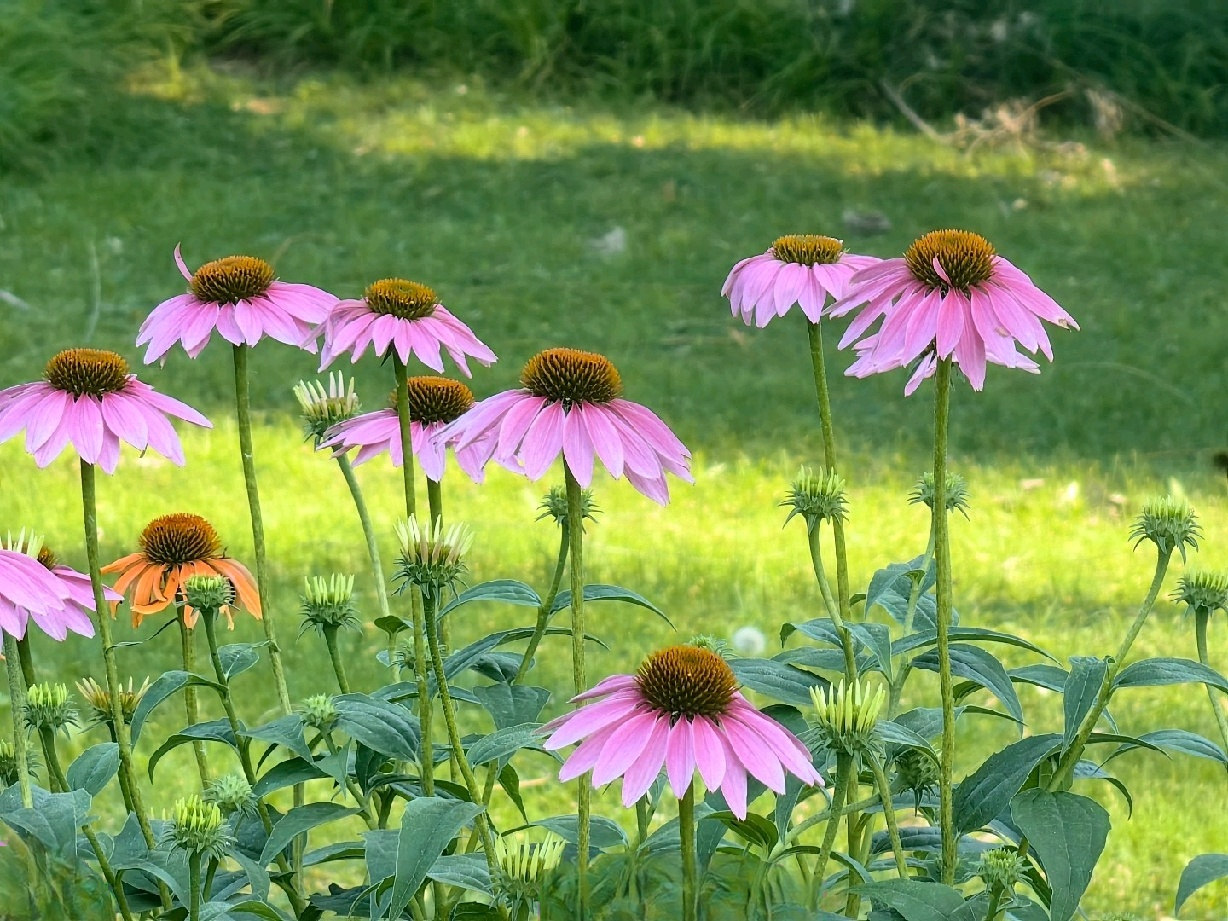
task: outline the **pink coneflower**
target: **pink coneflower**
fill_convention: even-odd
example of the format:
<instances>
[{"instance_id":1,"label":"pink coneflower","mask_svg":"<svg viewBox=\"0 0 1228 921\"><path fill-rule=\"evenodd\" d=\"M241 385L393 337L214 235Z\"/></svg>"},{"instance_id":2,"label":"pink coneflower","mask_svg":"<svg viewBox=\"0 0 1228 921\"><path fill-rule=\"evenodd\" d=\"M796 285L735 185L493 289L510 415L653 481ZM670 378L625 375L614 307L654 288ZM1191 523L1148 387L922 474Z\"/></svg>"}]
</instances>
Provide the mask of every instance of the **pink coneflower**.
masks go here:
<instances>
[{"instance_id":1,"label":"pink coneflower","mask_svg":"<svg viewBox=\"0 0 1228 921\"><path fill-rule=\"evenodd\" d=\"M1016 343L1033 354L1038 350L1052 361L1051 346L1040 319L1065 328L1079 328L1075 320L1010 262L997 255L992 245L980 235L960 230L941 230L928 233L914 241L903 257L887 260L856 273L845 296L829 308L832 316L842 316L862 304L867 305L847 329L839 347L855 344L859 357L846 373L859 377L903 367L922 358L904 391L909 395L936 369L937 361L953 357L976 391L983 388L987 362L1038 373L1038 364L1016 351ZM861 338L879 317L884 321L875 334Z\"/></svg>"},{"instance_id":2,"label":"pink coneflower","mask_svg":"<svg viewBox=\"0 0 1228 921\"><path fill-rule=\"evenodd\" d=\"M412 450L427 477L436 482L441 481L445 465L445 446L436 436L448 424L463 416L474 404L472 391L462 383L442 377L420 376L408 378L408 403ZM392 407L357 416L328 428L318 448L332 448L335 457L355 448L359 449L352 463L357 466L385 452L390 455L393 466L400 467L403 459L395 391L391 396ZM456 452L458 464L470 478L479 483L484 480L484 465L490 456L483 441Z\"/></svg>"},{"instance_id":3,"label":"pink coneflower","mask_svg":"<svg viewBox=\"0 0 1228 921\"><path fill-rule=\"evenodd\" d=\"M841 240L821 235L788 235L778 238L766 252L740 261L731 270L722 288L722 295L729 298L733 314L739 315L747 325L766 326L774 317L783 316L795 305L799 305L810 322L818 324L828 295L837 300L844 298L849 280L857 271L881 261L876 257L846 253Z\"/></svg>"},{"instance_id":4,"label":"pink coneflower","mask_svg":"<svg viewBox=\"0 0 1228 921\"><path fill-rule=\"evenodd\" d=\"M184 459L181 443L167 415L207 428L212 425L204 416L187 405L157 392L130 373L126 361L114 352L91 349L67 349L54 356L45 366L43 381L18 385L0 391L0 442L9 439L24 427L26 431L26 448L41 468L46 466L71 444L81 458L111 474L117 465L121 440L142 452L151 448L182 467Z\"/></svg>"},{"instance_id":5,"label":"pink coneflower","mask_svg":"<svg viewBox=\"0 0 1228 921\"><path fill-rule=\"evenodd\" d=\"M441 304L434 290L422 284L397 278L389 278L370 284L361 299L342 300L330 312L323 326L325 340L321 355L321 371L343 353L351 352L355 364L369 345L377 356L385 357L391 348L404 365L412 354L434 371L442 373L444 368L440 349L445 349L466 376L470 376L466 358L471 356L487 367L496 361L496 355L477 338L469 327L454 316Z\"/></svg>"},{"instance_id":6,"label":"pink coneflower","mask_svg":"<svg viewBox=\"0 0 1228 921\"><path fill-rule=\"evenodd\" d=\"M65 639L68 631L91 638L95 631L90 615L95 613L95 600L91 581L89 576L60 563L53 552L44 545L39 545L34 552L30 542L25 542L25 553L34 555L38 563L60 580L68 592L68 598L61 616L61 611L51 616L35 608L29 609L28 613L48 636L60 641ZM108 602L119 602L123 597L107 586L103 586L104 596ZM8 549L22 549L18 545Z\"/></svg>"},{"instance_id":7,"label":"pink coneflower","mask_svg":"<svg viewBox=\"0 0 1228 921\"><path fill-rule=\"evenodd\" d=\"M191 358L195 358L202 352L215 330L232 345L256 345L264 336L315 352L315 332L338 298L313 286L277 281L272 266L263 260L247 256L229 256L204 264L194 274L188 270L177 245L174 258L190 290L158 305L141 325L136 344L149 346L144 359L146 365L163 358L177 341Z\"/></svg>"},{"instance_id":8,"label":"pink coneflower","mask_svg":"<svg viewBox=\"0 0 1228 921\"><path fill-rule=\"evenodd\" d=\"M0 550L0 633L6 633L18 639L25 637L29 619L33 617L38 625L56 639L63 639L70 625L78 622L78 612L74 607L72 591L66 582L54 574L34 557L24 552L29 545L23 536L15 542L11 539Z\"/></svg>"},{"instance_id":9,"label":"pink coneflower","mask_svg":"<svg viewBox=\"0 0 1228 921\"><path fill-rule=\"evenodd\" d=\"M637 490L664 506L669 498L665 472L693 483L689 467L690 452L655 414L645 407L620 398L623 383L611 361L598 354L566 348L554 348L539 353L526 364L521 377L522 389L503 392L483 401L440 433L439 438L461 450L482 445L483 462L493 456L502 463L515 462L532 481L541 478L561 453L580 486L590 486L596 456L615 479L624 475Z\"/></svg>"},{"instance_id":10,"label":"pink coneflower","mask_svg":"<svg viewBox=\"0 0 1228 921\"><path fill-rule=\"evenodd\" d=\"M696 768L708 790L721 790L732 812L739 818L746 818L748 773L777 793L784 793L786 770L811 786L824 784L805 745L777 722L755 709L738 691L737 679L721 655L700 647L684 645L667 648L648 656L635 675L614 675L574 698L573 703L601 699L543 727L550 735L543 747L552 751L583 740L562 766L559 780L566 782L592 770L592 783L597 787L623 777L622 800L628 808L647 792L664 767L675 795L681 798L691 785Z\"/></svg>"}]
</instances>

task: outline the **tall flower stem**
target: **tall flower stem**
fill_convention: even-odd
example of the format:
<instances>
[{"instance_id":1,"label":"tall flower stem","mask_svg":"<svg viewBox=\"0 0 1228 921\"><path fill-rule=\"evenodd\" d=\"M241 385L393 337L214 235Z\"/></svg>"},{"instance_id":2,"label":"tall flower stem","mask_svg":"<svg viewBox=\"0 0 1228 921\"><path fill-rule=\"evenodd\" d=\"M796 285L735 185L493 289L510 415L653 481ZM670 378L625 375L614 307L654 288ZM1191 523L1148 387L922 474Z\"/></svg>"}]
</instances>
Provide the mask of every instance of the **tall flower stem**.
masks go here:
<instances>
[{"instance_id":1,"label":"tall flower stem","mask_svg":"<svg viewBox=\"0 0 1228 921\"><path fill-rule=\"evenodd\" d=\"M936 611L940 688L943 718L939 778L941 853L941 882L953 886L958 857L953 814L953 773L955 750L955 721L953 683L951 667L949 633L953 604L953 590L949 538L947 499L947 451L952 363L950 358L938 361L936 377L934 452L934 492L932 513L936 575Z\"/></svg>"},{"instance_id":2,"label":"tall flower stem","mask_svg":"<svg viewBox=\"0 0 1228 921\"><path fill-rule=\"evenodd\" d=\"M201 853L193 850L188 856L189 884L189 921L199 921L201 901Z\"/></svg>"},{"instance_id":3,"label":"tall flower stem","mask_svg":"<svg viewBox=\"0 0 1228 921\"><path fill-rule=\"evenodd\" d=\"M284 714L290 714L292 710L280 649L276 636L273 611L269 596L269 584L264 527L254 458L250 412L249 378L247 357L249 347L241 344L233 347L237 419L241 458L251 521L258 593L263 614L261 621L266 638L279 701Z\"/></svg>"},{"instance_id":4,"label":"tall flower stem","mask_svg":"<svg viewBox=\"0 0 1228 921\"><path fill-rule=\"evenodd\" d=\"M850 688L857 677L857 672L853 642L837 601L833 597L821 556L820 526L818 522L809 530L808 541L813 569L828 611L840 638L844 658L846 682Z\"/></svg>"},{"instance_id":5,"label":"tall flower stem","mask_svg":"<svg viewBox=\"0 0 1228 921\"><path fill-rule=\"evenodd\" d=\"M539 607L534 632L527 646L520 666L512 683L520 683L531 668L533 659L545 634L566 566L570 543L570 527L566 521L560 524L560 543L556 564L549 588Z\"/></svg>"},{"instance_id":6,"label":"tall flower stem","mask_svg":"<svg viewBox=\"0 0 1228 921\"><path fill-rule=\"evenodd\" d=\"M587 687L585 663L584 575L583 564L583 512L581 487L565 462L565 477L568 513L568 528L570 561L573 678L576 694L582 693ZM578 778L577 799L578 827L577 872L578 882L577 921L588 921L588 876L591 798L591 771Z\"/></svg>"},{"instance_id":7,"label":"tall flower stem","mask_svg":"<svg viewBox=\"0 0 1228 921\"><path fill-rule=\"evenodd\" d=\"M388 583L385 577L381 561L377 536L352 465L346 455L340 454L336 459L351 495L365 538L373 578L375 582L377 603L381 617L392 617L387 590ZM394 681L400 681L399 667L396 663L395 650L395 639L391 640L390 661L394 670Z\"/></svg>"},{"instance_id":8,"label":"tall flower stem","mask_svg":"<svg viewBox=\"0 0 1228 921\"><path fill-rule=\"evenodd\" d=\"M838 472L837 453L831 405L826 376L821 324L808 322L808 335L824 448L824 464L831 472ZM832 524L836 563L838 605L842 616L847 621L852 610L849 603L850 587L843 520L834 520Z\"/></svg>"},{"instance_id":9,"label":"tall flower stem","mask_svg":"<svg viewBox=\"0 0 1228 921\"><path fill-rule=\"evenodd\" d=\"M444 511L443 506L442 483L426 477L430 521L432 528L442 524ZM451 620L445 619L439 626L440 638L445 650L450 649L450 632Z\"/></svg>"},{"instance_id":10,"label":"tall flower stem","mask_svg":"<svg viewBox=\"0 0 1228 921\"><path fill-rule=\"evenodd\" d=\"M423 791L428 796L434 794L434 753L432 737L433 702L428 692L428 664L427 635L422 594L417 587L410 585L409 592L413 619L415 672L421 733L421 760L420 767ZM402 471L406 511L407 517L416 518L415 470L408 399L408 378L405 363L393 352L392 358L396 380L396 400L403 460Z\"/></svg>"},{"instance_id":11,"label":"tall flower stem","mask_svg":"<svg viewBox=\"0 0 1228 921\"><path fill-rule=\"evenodd\" d=\"M176 605L178 626L181 640L181 654L184 670L194 674L196 665L195 636L186 622L184 605L181 603ZM189 685L185 690L185 708L188 727L195 726L199 721L199 712L198 697L194 686ZM206 752L203 741L197 741L192 744L202 787L209 785L210 776Z\"/></svg>"},{"instance_id":12,"label":"tall flower stem","mask_svg":"<svg viewBox=\"0 0 1228 921\"><path fill-rule=\"evenodd\" d=\"M133 762L131 733L122 711L122 685L119 678L108 603L105 597L100 568L97 522L96 478L94 465L83 460L79 463L83 504L84 532L89 571L94 597L94 604L110 700L111 720L120 756L120 773L146 843L151 850L157 845L143 802Z\"/></svg>"},{"instance_id":13,"label":"tall flower stem","mask_svg":"<svg viewBox=\"0 0 1228 921\"><path fill-rule=\"evenodd\" d=\"M1210 612L1206 611L1198 611L1196 615L1196 641L1199 660L1203 665L1210 667L1207 636ZM1220 701L1220 695L1215 689L1208 685L1206 689L1213 712L1226 750L1228 750L1228 718Z\"/></svg>"},{"instance_id":14,"label":"tall flower stem","mask_svg":"<svg viewBox=\"0 0 1228 921\"><path fill-rule=\"evenodd\" d=\"M875 783L883 808L898 875L901 879L908 878L908 869L902 844L889 781L882 765L876 756L872 755L868 760L874 777Z\"/></svg>"},{"instance_id":15,"label":"tall flower stem","mask_svg":"<svg viewBox=\"0 0 1228 921\"><path fill-rule=\"evenodd\" d=\"M682 894L683 904L683 921L697 921L697 894L696 827L694 812L695 784L693 779L678 804L683 878Z\"/></svg>"},{"instance_id":16,"label":"tall flower stem","mask_svg":"<svg viewBox=\"0 0 1228 921\"><path fill-rule=\"evenodd\" d=\"M28 767L27 734L23 722L25 707L25 686L20 663L20 655L15 638L7 632L4 635L4 648L10 696L10 705L13 727L13 748L18 774L18 781L22 805L26 808L33 808L32 790Z\"/></svg>"},{"instance_id":17,"label":"tall flower stem","mask_svg":"<svg viewBox=\"0 0 1228 921\"><path fill-rule=\"evenodd\" d=\"M350 688L338 646L338 627L324 627L323 632L332 665L341 694L350 694Z\"/></svg>"},{"instance_id":18,"label":"tall flower stem","mask_svg":"<svg viewBox=\"0 0 1228 921\"><path fill-rule=\"evenodd\" d=\"M24 688L27 692L37 681L29 638L29 631L26 635L16 641L20 662L21 673L24 681ZM49 786L53 792L65 792L68 787L62 786L57 789L57 783L50 769L50 763L54 753L47 750L48 738L46 734L40 731L39 736L44 758L48 765Z\"/></svg>"},{"instance_id":19,"label":"tall flower stem","mask_svg":"<svg viewBox=\"0 0 1228 921\"><path fill-rule=\"evenodd\" d=\"M826 867L836 839L845 802L848 798L853 767L852 759L848 754L837 753L836 786L832 799L823 840L816 861L812 881L810 897L810 907L815 910L819 907Z\"/></svg>"}]
</instances>

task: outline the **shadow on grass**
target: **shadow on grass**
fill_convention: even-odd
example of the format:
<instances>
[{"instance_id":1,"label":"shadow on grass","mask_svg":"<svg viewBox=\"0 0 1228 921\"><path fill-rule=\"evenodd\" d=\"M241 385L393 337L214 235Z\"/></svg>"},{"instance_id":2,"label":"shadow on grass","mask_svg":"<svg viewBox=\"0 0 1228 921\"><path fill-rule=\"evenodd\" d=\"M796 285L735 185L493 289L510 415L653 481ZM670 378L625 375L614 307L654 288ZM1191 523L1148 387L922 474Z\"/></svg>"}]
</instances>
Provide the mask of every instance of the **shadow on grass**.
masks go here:
<instances>
[{"instance_id":1,"label":"shadow on grass","mask_svg":"<svg viewBox=\"0 0 1228 921\"><path fill-rule=\"evenodd\" d=\"M1218 348L1216 241L1228 227L1214 196L1195 175L1115 191L1110 184L1066 184L1031 153L980 170L973 159L955 172L929 164L922 140L908 158L861 168L853 157L739 146L735 128L724 144L673 142L637 147L635 140L538 147L527 157L492 134L494 149L433 153L430 123L451 124L449 93L406 102L405 144L364 143L366 114L320 109L308 118L287 116L261 98L181 104L136 97L94 157L39 180L11 181L0 192L0 285L34 307L10 312L0 331L2 383L29 379L55 349L88 340L138 358L131 340L151 306L182 290L170 253L179 240L191 266L236 250L273 258L284 278L307 281L351 297L373 278L396 274L427 280L503 359L491 371L479 369L473 386L479 397L514 384L521 364L539 348L563 343L605 351L622 370L628 397L655 406L691 445L716 452L815 451L817 440L803 320L796 314L754 331L730 318L718 289L734 260L763 249L782 231L842 234L850 248L886 256L898 253L914 235L936 226L961 225L982 231L1080 319L1083 333L1053 332L1057 363L1036 377L992 370L983 396L957 388L953 450L964 460L1145 457L1164 470L1202 465L1223 440L1214 398L1225 381ZM838 425L853 448L924 465L931 422L927 391L906 401L900 372L864 382L836 379L833 390ZM215 343L197 363L174 353L164 369L143 372L154 385L215 412L227 412L231 395L228 351ZM292 407L289 386L315 369L310 357L271 343L256 355L255 403L275 412ZM881 209L895 225L886 236L866 238L842 230L847 208ZM369 407L381 403L392 376L368 357L355 372ZM851 362L834 347L843 322L826 336L832 378ZM1151 229L1171 217L1188 232L1157 237ZM656 116L639 112L621 123L627 128ZM1181 264L1200 264L1203 274L1173 272ZM826 129L847 148L850 136Z\"/></svg>"}]
</instances>

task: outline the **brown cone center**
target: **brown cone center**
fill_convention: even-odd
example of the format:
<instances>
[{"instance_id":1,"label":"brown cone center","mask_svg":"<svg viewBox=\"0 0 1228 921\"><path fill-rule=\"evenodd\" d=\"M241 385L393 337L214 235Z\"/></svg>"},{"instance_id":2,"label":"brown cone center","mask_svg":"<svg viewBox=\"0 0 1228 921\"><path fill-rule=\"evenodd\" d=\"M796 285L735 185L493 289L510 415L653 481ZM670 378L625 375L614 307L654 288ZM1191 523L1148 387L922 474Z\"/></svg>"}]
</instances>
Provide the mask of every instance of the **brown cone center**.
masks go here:
<instances>
[{"instance_id":1,"label":"brown cone center","mask_svg":"<svg viewBox=\"0 0 1228 921\"><path fill-rule=\"evenodd\" d=\"M390 278L374 282L365 290L364 299L371 310L379 315L390 315L407 320L414 320L429 316L433 313L438 300L436 292L428 286L416 282L398 278Z\"/></svg>"},{"instance_id":2,"label":"brown cone center","mask_svg":"<svg viewBox=\"0 0 1228 921\"><path fill-rule=\"evenodd\" d=\"M828 236L818 235L786 235L777 239L772 246L772 251L775 258L783 262L812 266L816 264L833 264L839 261L844 252L842 241Z\"/></svg>"},{"instance_id":3,"label":"brown cone center","mask_svg":"<svg viewBox=\"0 0 1228 921\"><path fill-rule=\"evenodd\" d=\"M111 351L84 348L63 350L50 359L45 367L44 374L46 381L57 389L69 393L78 398L87 394L99 397L122 390L127 382L130 367L121 356Z\"/></svg>"},{"instance_id":4,"label":"brown cone center","mask_svg":"<svg viewBox=\"0 0 1228 921\"><path fill-rule=\"evenodd\" d=\"M269 263L258 258L238 255L225 257L205 264L196 271L189 282L190 291L201 301L218 304L232 304L242 301L247 301L266 293L275 279L275 272Z\"/></svg>"},{"instance_id":5,"label":"brown cone center","mask_svg":"<svg viewBox=\"0 0 1228 921\"><path fill-rule=\"evenodd\" d=\"M554 348L538 353L524 367L521 378L523 387L534 395L569 405L575 403L608 403L622 395L622 383L618 371L608 359L596 353L567 348Z\"/></svg>"},{"instance_id":6,"label":"brown cone center","mask_svg":"<svg viewBox=\"0 0 1228 921\"><path fill-rule=\"evenodd\" d=\"M176 513L154 519L146 526L139 539L139 545L149 560L160 565L177 565L216 558L221 555L221 540L214 527L202 517L188 513Z\"/></svg>"},{"instance_id":7,"label":"brown cone center","mask_svg":"<svg viewBox=\"0 0 1228 921\"><path fill-rule=\"evenodd\" d=\"M651 705L658 711L670 714L672 718L717 717L725 713L738 686L736 677L724 658L711 650L689 645L681 645L664 649L650 655L637 671L636 680L640 690Z\"/></svg>"},{"instance_id":8,"label":"brown cone center","mask_svg":"<svg viewBox=\"0 0 1228 921\"><path fill-rule=\"evenodd\" d=\"M903 256L912 275L928 287L945 291L952 288L966 292L973 286L989 279L993 273L995 249L985 238L977 234L961 230L940 230L927 233L913 242ZM948 279L943 278L933 264L936 259Z\"/></svg>"}]
</instances>

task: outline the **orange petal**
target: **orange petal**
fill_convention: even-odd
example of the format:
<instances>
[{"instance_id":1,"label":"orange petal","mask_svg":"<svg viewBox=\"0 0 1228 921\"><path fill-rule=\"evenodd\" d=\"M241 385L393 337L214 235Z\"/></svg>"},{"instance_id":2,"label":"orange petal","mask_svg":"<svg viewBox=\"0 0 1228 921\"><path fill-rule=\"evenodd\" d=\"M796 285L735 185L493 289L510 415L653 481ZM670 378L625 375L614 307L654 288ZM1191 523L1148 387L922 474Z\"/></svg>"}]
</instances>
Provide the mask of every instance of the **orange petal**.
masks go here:
<instances>
[{"instance_id":1,"label":"orange petal","mask_svg":"<svg viewBox=\"0 0 1228 921\"><path fill-rule=\"evenodd\" d=\"M137 552L123 557L101 568L102 573L108 573L118 572L138 562L149 562L144 553Z\"/></svg>"},{"instance_id":2,"label":"orange petal","mask_svg":"<svg viewBox=\"0 0 1228 921\"><path fill-rule=\"evenodd\" d=\"M141 613L152 613L165 607L166 602L158 590L164 571L163 567L156 565L152 565L144 571L136 583L131 597L130 606L135 610L139 607L143 609Z\"/></svg>"},{"instance_id":3,"label":"orange petal","mask_svg":"<svg viewBox=\"0 0 1228 921\"><path fill-rule=\"evenodd\" d=\"M239 602L254 618L261 619L262 611L258 591L251 573L237 561L227 558L220 558L212 561L212 565L218 573L228 578L236 588Z\"/></svg>"},{"instance_id":4,"label":"orange petal","mask_svg":"<svg viewBox=\"0 0 1228 921\"><path fill-rule=\"evenodd\" d=\"M126 593L127 589L144 573L149 566L156 565L148 562L147 560L143 560L123 571L115 582L113 587L115 591L121 594Z\"/></svg>"}]
</instances>

